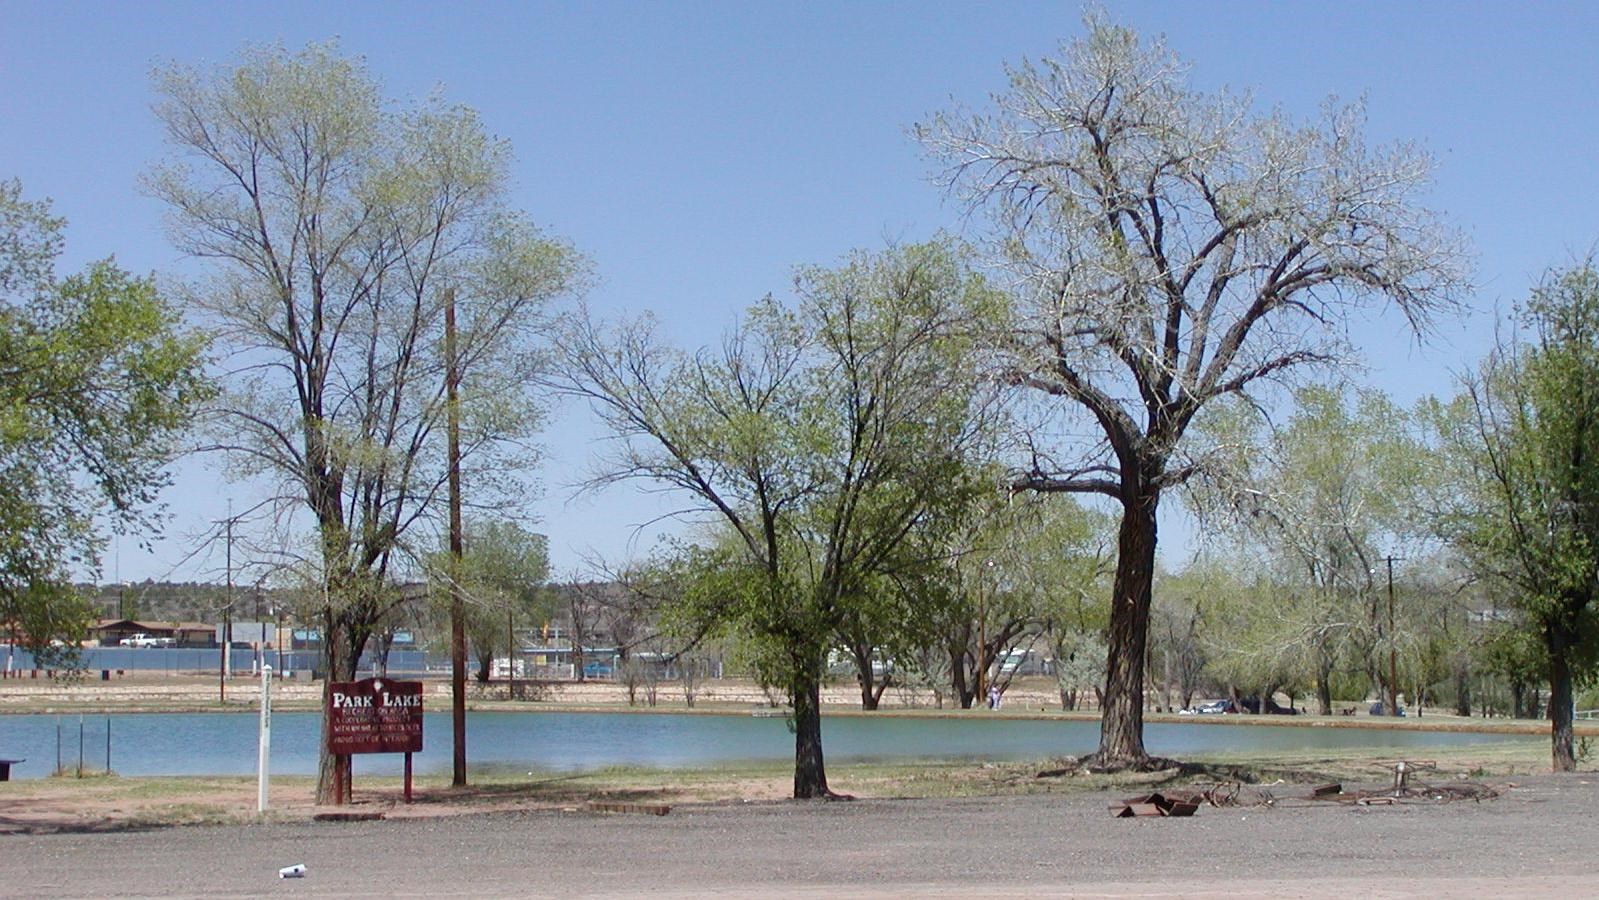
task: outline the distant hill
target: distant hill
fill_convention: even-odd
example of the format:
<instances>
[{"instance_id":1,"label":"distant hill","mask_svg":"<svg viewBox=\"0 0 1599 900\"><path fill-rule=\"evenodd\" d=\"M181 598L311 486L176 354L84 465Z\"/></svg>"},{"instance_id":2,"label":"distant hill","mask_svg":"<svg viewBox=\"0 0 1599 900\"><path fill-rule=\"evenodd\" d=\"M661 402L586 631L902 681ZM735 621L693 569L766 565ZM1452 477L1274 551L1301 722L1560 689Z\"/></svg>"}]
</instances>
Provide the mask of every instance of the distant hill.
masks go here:
<instances>
[{"instance_id":1,"label":"distant hill","mask_svg":"<svg viewBox=\"0 0 1599 900\"><path fill-rule=\"evenodd\" d=\"M88 595L100 616L108 618L129 618L165 621L220 622L227 595L226 585L202 583L179 583L146 581L141 583L96 585L80 584L78 589ZM288 606L299 601L299 591L263 588L258 595L254 586L235 585L233 589L233 613L235 618L254 620L258 609L263 619L271 619L274 605Z\"/></svg>"}]
</instances>

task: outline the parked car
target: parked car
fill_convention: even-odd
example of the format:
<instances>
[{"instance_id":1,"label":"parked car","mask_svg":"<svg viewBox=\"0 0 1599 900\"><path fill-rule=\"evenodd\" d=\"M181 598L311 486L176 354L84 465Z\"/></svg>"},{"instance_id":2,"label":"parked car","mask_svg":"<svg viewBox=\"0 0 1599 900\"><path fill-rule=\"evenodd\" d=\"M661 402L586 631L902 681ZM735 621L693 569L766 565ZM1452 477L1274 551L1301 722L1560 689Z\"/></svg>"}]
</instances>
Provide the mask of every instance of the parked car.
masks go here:
<instances>
[{"instance_id":1,"label":"parked car","mask_svg":"<svg viewBox=\"0 0 1599 900\"><path fill-rule=\"evenodd\" d=\"M1195 708L1198 714L1223 714L1237 712L1230 700L1224 699L1206 702Z\"/></svg>"},{"instance_id":2,"label":"parked car","mask_svg":"<svg viewBox=\"0 0 1599 900\"><path fill-rule=\"evenodd\" d=\"M120 641L121 646L136 648L165 647L172 647L176 645L176 640L171 637L158 637L143 633L136 633Z\"/></svg>"}]
</instances>

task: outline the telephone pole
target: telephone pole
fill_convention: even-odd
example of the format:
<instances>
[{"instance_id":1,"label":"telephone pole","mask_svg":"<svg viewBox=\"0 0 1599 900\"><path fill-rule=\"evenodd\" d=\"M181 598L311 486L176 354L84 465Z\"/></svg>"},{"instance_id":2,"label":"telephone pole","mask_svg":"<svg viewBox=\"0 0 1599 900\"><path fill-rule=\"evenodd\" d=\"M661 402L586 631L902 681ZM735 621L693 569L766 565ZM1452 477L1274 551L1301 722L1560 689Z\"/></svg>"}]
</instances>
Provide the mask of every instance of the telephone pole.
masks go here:
<instances>
[{"instance_id":1,"label":"telephone pole","mask_svg":"<svg viewBox=\"0 0 1599 900\"><path fill-rule=\"evenodd\" d=\"M1388 616L1389 672L1389 694L1388 698L1389 714L1396 717L1400 714L1398 703L1398 692L1396 652L1395 615L1395 597L1393 571L1395 561L1403 558L1390 555L1385 557L1387 576Z\"/></svg>"},{"instance_id":2,"label":"telephone pole","mask_svg":"<svg viewBox=\"0 0 1599 900\"><path fill-rule=\"evenodd\" d=\"M452 727L453 743L452 786L461 787L467 785L465 686L466 657L464 627L464 603L459 583L463 550L460 473L458 373L456 352L455 292L448 287L444 293L447 437L449 527L451 648Z\"/></svg>"},{"instance_id":3,"label":"telephone pole","mask_svg":"<svg viewBox=\"0 0 1599 900\"><path fill-rule=\"evenodd\" d=\"M221 648L219 668L219 703L226 703L226 682L230 661L231 639L231 610L233 602L232 559L233 531L234 521L232 499L228 503L228 517L225 524L226 532L225 544L226 548L226 582L221 639Z\"/></svg>"}]
</instances>

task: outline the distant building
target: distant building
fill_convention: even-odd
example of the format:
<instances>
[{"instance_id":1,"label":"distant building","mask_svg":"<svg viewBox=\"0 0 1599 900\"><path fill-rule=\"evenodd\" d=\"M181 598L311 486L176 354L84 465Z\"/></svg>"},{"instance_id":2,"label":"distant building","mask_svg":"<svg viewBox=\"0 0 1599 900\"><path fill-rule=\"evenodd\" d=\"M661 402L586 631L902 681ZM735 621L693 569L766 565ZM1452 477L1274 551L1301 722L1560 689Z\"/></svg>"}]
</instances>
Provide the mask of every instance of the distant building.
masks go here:
<instances>
[{"instance_id":1,"label":"distant building","mask_svg":"<svg viewBox=\"0 0 1599 900\"><path fill-rule=\"evenodd\" d=\"M89 627L87 636L89 643L109 647L120 646L123 640L137 634L143 634L159 638L172 638L178 647L199 648L219 647L214 627L205 623L187 622L148 621L128 619L99 619Z\"/></svg>"}]
</instances>

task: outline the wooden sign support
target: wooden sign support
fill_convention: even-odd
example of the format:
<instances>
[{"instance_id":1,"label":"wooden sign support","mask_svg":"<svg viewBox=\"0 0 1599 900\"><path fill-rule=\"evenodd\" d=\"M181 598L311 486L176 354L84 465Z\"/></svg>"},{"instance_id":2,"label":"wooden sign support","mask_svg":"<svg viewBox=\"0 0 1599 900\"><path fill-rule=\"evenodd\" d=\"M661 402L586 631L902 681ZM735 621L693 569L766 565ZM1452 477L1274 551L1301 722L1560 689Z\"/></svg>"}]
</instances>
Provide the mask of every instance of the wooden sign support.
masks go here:
<instances>
[{"instance_id":1,"label":"wooden sign support","mask_svg":"<svg viewBox=\"0 0 1599 900\"><path fill-rule=\"evenodd\" d=\"M359 753L404 753L404 800L412 803L412 754L423 749L423 686L421 682L392 681L381 678L371 678L358 681L331 684L327 714L329 725L329 751L342 756L345 777L354 781L349 756ZM340 786L350 790L350 784Z\"/></svg>"}]
</instances>

